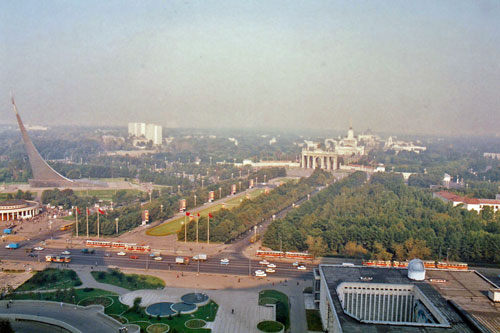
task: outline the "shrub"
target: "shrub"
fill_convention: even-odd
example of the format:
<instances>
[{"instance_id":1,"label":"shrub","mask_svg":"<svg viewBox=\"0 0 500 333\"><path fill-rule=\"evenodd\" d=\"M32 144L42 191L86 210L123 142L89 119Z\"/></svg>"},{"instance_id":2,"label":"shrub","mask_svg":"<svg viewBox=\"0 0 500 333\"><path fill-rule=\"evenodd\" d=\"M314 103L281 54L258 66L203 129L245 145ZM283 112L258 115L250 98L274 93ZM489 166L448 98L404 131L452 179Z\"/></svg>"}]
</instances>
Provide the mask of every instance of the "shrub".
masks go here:
<instances>
[{"instance_id":1,"label":"shrub","mask_svg":"<svg viewBox=\"0 0 500 333\"><path fill-rule=\"evenodd\" d=\"M90 292L94 290L94 288L85 287L87 288L83 288L83 292Z\"/></svg>"}]
</instances>

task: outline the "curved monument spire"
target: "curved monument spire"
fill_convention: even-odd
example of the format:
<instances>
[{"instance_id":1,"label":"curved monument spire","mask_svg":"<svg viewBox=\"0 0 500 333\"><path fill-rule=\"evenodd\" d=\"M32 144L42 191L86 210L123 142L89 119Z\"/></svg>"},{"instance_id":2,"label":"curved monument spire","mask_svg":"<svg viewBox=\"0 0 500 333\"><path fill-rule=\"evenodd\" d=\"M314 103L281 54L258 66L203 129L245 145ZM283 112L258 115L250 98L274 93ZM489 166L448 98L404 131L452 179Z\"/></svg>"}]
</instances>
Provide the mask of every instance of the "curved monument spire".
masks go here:
<instances>
[{"instance_id":1,"label":"curved monument spire","mask_svg":"<svg viewBox=\"0 0 500 333\"><path fill-rule=\"evenodd\" d=\"M11 94L11 100L17 120L22 136L23 141L28 155L34 178L29 180L30 185L34 187L50 187L73 186L75 182L61 175L45 162L33 144L23 124L18 112L12 93Z\"/></svg>"}]
</instances>

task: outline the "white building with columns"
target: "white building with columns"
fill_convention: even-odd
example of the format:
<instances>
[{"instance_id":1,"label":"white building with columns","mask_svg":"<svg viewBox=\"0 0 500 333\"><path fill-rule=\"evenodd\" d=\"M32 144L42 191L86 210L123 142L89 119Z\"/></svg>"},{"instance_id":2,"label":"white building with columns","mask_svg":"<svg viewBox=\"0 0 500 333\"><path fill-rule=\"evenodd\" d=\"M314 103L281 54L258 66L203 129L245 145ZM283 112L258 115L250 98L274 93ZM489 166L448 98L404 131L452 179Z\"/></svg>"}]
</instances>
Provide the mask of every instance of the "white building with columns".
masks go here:
<instances>
[{"instance_id":1,"label":"white building with columns","mask_svg":"<svg viewBox=\"0 0 500 333\"><path fill-rule=\"evenodd\" d=\"M309 141L305 141L305 146L301 154L301 167L314 169L319 168L326 170L333 170L338 169L339 162L339 158L342 158L343 164L347 164L350 160L355 159L365 154L365 146L358 146L358 139L354 136L354 132L351 125L347 133L347 136L341 139L337 140L329 138L325 140L324 144L325 148L320 148L320 144Z\"/></svg>"},{"instance_id":2,"label":"white building with columns","mask_svg":"<svg viewBox=\"0 0 500 333\"><path fill-rule=\"evenodd\" d=\"M0 221L7 221L25 219L32 218L40 213L40 206L38 202L18 199L13 199L0 202Z\"/></svg>"}]
</instances>

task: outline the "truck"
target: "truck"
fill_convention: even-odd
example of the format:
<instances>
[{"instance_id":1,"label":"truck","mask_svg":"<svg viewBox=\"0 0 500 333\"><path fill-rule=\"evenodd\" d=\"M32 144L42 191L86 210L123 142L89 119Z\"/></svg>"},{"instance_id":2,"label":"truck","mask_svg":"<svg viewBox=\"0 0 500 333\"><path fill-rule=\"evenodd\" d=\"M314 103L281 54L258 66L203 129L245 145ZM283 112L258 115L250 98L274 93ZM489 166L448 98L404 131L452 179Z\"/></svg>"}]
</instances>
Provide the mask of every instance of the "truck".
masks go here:
<instances>
[{"instance_id":1,"label":"truck","mask_svg":"<svg viewBox=\"0 0 500 333\"><path fill-rule=\"evenodd\" d=\"M203 261L207 260L207 254L203 254L202 253L198 254L194 256L193 255L193 260L196 261Z\"/></svg>"},{"instance_id":2,"label":"truck","mask_svg":"<svg viewBox=\"0 0 500 333\"><path fill-rule=\"evenodd\" d=\"M189 263L189 258L187 257L176 257L175 263L177 264L181 264L188 265Z\"/></svg>"},{"instance_id":3,"label":"truck","mask_svg":"<svg viewBox=\"0 0 500 333\"><path fill-rule=\"evenodd\" d=\"M11 243L7 245L6 244L5 248L10 249L17 249L21 246L20 245L19 243Z\"/></svg>"}]
</instances>

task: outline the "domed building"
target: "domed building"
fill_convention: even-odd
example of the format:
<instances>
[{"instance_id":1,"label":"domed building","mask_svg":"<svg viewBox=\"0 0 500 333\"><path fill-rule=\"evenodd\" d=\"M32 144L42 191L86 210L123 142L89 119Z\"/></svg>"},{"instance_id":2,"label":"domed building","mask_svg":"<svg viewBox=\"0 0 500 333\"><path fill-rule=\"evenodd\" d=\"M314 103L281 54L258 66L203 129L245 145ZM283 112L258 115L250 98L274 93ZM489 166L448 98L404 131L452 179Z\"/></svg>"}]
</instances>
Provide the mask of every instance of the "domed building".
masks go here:
<instances>
[{"instance_id":1,"label":"domed building","mask_svg":"<svg viewBox=\"0 0 500 333\"><path fill-rule=\"evenodd\" d=\"M19 199L10 199L12 200L0 201L0 221L8 221L32 218L40 213L40 204L34 201L30 201Z\"/></svg>"}]
</instances>

